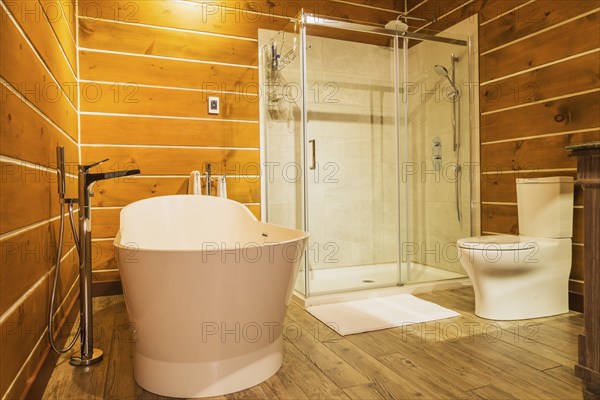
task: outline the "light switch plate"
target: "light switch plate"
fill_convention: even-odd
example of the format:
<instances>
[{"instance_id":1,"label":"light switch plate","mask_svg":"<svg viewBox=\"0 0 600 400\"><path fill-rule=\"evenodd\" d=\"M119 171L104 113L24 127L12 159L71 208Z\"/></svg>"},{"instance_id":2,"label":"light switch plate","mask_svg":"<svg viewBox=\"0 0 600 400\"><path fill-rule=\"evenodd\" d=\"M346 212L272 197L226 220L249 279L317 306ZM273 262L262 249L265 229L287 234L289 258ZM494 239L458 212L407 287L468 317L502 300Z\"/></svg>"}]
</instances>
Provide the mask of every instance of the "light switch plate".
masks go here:
<instances>
[{"instance_id":1,"label":"light switch plate","mask_svg":"<svg viewBox=\"0 0 600 400\"><path fill-rule=\"evenodd\" d=\"M219 114L220 112L220 98L215 96L209 96L208 99L208 113L211 114Z\"/></svg>"}]
</instances>

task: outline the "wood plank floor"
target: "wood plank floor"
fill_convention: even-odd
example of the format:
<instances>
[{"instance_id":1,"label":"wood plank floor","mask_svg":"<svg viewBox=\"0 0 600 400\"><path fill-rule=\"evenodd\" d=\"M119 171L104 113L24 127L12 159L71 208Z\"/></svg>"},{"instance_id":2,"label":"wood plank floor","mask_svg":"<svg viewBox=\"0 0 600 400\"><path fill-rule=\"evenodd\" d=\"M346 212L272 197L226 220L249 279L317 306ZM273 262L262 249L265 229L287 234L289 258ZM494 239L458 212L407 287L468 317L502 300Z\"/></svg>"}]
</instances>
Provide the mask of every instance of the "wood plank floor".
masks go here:
<instances>
[{"instance_id":1,"label":"wood plank floor","mask_svg":"<svg viewBox=\"0 0 600 400\"><path fill-rule=\"evenodd\" d=\"M295 304L290 305L287 312L284 364L276 375L259 385L244 391L222 397L218 399L582 399L581 382L573 373L577 355L577 335L582 331L583 319L581 314L573 312L559 316L519 322L497 322L481 319L473 315L474 303L472 288L466 288L417 295L422 298L460 312L460 317L427 323L342 337ZM164 398L142 390L133 380L131 329L122 296L94 298L95 344L105 352L105 359L100 364L85 368L70 367L67 356L60 357L43 397L47 399L157 399Z\"/></svg>"}]
</instances>

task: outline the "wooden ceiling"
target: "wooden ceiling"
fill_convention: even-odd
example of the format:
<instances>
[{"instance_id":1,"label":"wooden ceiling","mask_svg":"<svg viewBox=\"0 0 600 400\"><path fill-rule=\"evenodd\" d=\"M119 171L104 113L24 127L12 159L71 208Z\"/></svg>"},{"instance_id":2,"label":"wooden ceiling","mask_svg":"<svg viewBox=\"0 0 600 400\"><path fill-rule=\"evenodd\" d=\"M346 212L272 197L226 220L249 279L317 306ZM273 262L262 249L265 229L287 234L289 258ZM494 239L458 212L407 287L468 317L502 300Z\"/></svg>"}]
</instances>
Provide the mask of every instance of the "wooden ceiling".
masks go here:
<instances>
[{"instance_id":1,"label":"wooden ceiling","mask_svg":"<svg viewBox=\"0 0 600 400\"><path fill-rule=\"evenodd\" d=\"M425 18L436 22L429 22L410 19L407 22L411 31L416 31L422 29L430 29L436 31L440 31L479 11L481 7L487 3L494 3L507 0L242 0L221 0L218 4L234 8L242 8L251 11L280 16L295 17L301 9L308 13L316 14L324 18L328 18L373 25L382 26L391 20L395 19L402 13L406 11L410 17ZM211 3L211 0L195 0L199 2ZM508 0L512 4L519 0Z\"/></svg>"}]
</instances>

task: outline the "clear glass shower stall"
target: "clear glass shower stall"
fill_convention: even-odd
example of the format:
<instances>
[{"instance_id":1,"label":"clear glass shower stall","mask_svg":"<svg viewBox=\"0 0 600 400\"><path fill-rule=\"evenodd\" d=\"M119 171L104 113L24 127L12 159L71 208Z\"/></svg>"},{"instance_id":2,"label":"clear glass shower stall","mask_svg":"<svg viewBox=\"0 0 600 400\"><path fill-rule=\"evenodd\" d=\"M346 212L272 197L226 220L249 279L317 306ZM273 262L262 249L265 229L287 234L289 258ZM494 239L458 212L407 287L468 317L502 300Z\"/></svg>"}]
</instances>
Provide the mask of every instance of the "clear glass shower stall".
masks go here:
<instances>
[{"instance_id":1,"label":"clear glass shower stall","mask_svg":"<svg viewBox=\"0 0 600 400\"><path fill-rule=\"evenodd\" d=\"M470 115L470 42L468 36L390 31L382 28L329 20L302 14L280 32L261 30L259 34L259 76L260 80L263 217L269 222L310 232L310 242L294 289L306 297L335 293L465 277L456 252L456 240L472 234L472 162Z\"/></svg>"}]
</instances>

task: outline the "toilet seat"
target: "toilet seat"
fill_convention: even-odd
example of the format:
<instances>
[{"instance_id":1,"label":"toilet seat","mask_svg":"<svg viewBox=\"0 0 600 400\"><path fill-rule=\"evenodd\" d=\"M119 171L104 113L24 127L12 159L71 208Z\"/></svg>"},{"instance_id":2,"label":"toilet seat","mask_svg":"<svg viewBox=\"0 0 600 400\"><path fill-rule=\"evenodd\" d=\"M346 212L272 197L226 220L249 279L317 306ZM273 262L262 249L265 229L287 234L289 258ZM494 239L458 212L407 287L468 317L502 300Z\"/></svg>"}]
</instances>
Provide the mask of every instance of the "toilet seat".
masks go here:
<instances>
[{"instance_id":1,"label":"toilet seat","mask_svg":"<svg viewBox=\"0 0 600 400\"><path fill-rule=\"evenodd\" d=\"M457 242L459 248L474 250L514 251L533 249L537 247L540 238L512 235L490 235L488 236L481 236L459 239Z\"/></svg>"}]
</instances>

